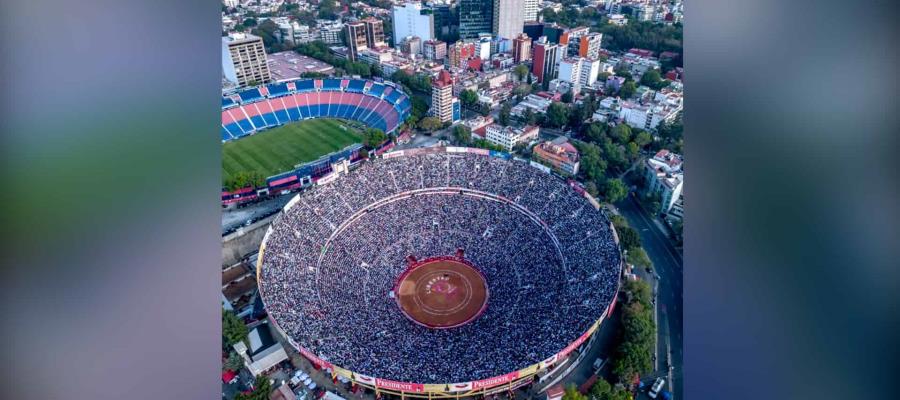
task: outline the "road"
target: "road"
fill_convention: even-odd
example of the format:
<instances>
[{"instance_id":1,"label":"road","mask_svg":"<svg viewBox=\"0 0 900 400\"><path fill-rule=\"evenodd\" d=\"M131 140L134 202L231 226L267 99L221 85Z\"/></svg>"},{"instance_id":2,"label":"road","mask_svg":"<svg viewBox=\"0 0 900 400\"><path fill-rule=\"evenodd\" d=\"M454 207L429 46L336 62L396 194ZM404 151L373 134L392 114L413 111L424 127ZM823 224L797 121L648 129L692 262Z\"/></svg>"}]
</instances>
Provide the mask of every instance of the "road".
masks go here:
<instances>
[{"instance_id":1,"label":"road","mask_svg":"<svg viewBox=\"0 0 900 400\"><path fill-rule=\"evenodd\" d=\"M666 232L662 231L658 225L653 222L651 216L644 210L633 196L630 196L616 205L619 211L640 235L642 245L653 264L656 272L661 278L657 281L650 284L658 283L656 306L658 332L656 372L653 376L667 375L667 385L676 400L682 398L683 388L683 307L682 256L673 246ZM668 365L670 360L673 368L670 375Z\"/></svg>"}]
</instances>

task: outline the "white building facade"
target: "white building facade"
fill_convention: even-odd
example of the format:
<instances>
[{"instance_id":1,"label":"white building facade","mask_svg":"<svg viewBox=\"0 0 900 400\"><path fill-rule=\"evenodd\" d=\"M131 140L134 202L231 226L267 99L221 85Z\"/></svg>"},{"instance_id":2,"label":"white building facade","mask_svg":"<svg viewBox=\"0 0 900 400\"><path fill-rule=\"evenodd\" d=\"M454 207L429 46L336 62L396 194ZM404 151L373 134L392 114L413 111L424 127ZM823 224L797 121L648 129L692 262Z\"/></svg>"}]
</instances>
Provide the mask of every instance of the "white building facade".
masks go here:
<instances>
[{"instance_id":1,"label":"white building facade","mask_svg":"<svg viewBox=\"0 0 900 400\"><path fill-rule=\"evenodd\" d=\"M434 17L431 13L422 14L423 8L421 3L407 3L401 6L395 5L392 10L393 20L393 36L394 46L398 47L403 38L413 36L418 37L423 41L434 39Z\"/></svg>"}]
</instances>

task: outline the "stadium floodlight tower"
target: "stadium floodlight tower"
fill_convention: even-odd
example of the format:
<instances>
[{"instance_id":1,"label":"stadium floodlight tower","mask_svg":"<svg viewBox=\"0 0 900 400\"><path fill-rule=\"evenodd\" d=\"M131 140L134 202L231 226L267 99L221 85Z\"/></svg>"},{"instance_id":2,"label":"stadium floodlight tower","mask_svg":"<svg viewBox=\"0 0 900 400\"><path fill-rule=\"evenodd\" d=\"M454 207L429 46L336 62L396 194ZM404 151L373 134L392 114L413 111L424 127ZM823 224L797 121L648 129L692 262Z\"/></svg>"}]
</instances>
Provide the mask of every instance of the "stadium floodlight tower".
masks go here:
<instances>
[{"instance_id":1,"label":"stadium floodlight tower","mask_svg":"<svg viewBox=\"0 0 900 400\"><path fill-rule=\"evenodd\" d=\"M413 254L406 257L407 267L398 279L391 294L406 317L416 324L433 329L446 329L458 327L470 323L482 315L488 304L489 292L485 277L480 270L464 258L464 249L458 248L455 255L430 257L423 260L417 260Z\"/></svg>"}]
</instances>

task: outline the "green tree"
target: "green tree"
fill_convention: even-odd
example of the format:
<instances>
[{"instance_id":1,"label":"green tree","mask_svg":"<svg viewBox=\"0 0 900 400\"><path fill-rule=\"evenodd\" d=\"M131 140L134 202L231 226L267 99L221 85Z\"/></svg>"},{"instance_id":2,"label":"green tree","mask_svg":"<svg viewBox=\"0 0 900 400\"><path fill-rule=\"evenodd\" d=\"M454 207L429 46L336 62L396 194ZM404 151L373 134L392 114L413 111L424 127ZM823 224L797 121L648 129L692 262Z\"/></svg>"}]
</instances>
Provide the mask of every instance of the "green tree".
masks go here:
<instances>
[{"instance_id":1,"label":"green tree","mask_svg":"<svg viewBox=\"0 0 900 400\"><path fill-rule=\"evenodd\" d=\"M617 227L617 234L619 238L621 247L629 252L636 248L640 248L640 238L637 232L632 228L628 226L624 226L620 227Z\"/></svg>"},{"instance_id":2,"label":"green tree","mask_svg":"<svg viewBox=\"0 0 900 400\"><path fill-rule=\"evenodd\" d=\"M376 128L367 128L363 135L363 145L369 148L375 148L379 146L383 143L388 139L387 135L381 130Z\"/></svg>"},{"instance_id":3,"label":"green tree","mask_svg":"<svg viewBox=\"0 0 900 400\"><path fill-rule=\"evenodd\" d=\"M570 90L563 94L562 98L561 96L561 101L564 103L568 104L572 102L574 97L574 93L570 88Z\"/></svg>"},{"instance_id":4,"label":"green tree","mask_svg":"<svg viewBox=\"0 0 900 400\"><path fill-rule=\"evenodd\" d=\"M606 163L601 156L600 148L594 144L577 141L573 142L580 154L581 158L579 170L579 174L585 177L590 182L596 183L603 179L607 167Z\"/></svg>"},{"instance_id":5,"label":"green tree","mask_svg":"<svg viewBox=\"0 0 900 400\"><path fill-rule=\"evenodd\" d=\"M641 76L640 84L648 87L655 90L658 90L668 86L669 82L661 78L660 71L655 69L650 69Z\"/></svg>"},{"instance_id":6,"label":"green tree","mask_svg":"<svg viewBox=\"0 0 900 400\"><path fill-rule=\"evenodd\" d=\"M478 95L474 91L467 89L464 90L459 93L459 99L462 105L468 107L472 106L478 102Z\"/></svg>"},{"instance_id":7,"label":"green tree","mask_svg":"<svg viewBox=\"0 0 900 400\"><path fill-rule=\"evenodd\" d=\"M442 124L439 118L431 116L429 116L422 119L419 123L419 127L423 130L427 132L432 132L436 130L441 128Z\"/></svg>"},{"instance_id":8,"label":"green tree","mask_svg":"<svg viewBox=\"0 0 900 400\"><path fill-rule=\"evenodd\" d=\"M643 248L636 248L630 251L629 251L626 257L626 261L631 264L641 268L649 268L652 264Z\"/></svg>"},{"instance_id":9,"label":"green tree","mask_svg":"<svg viewBox=\"0 0 900 400\"><path fill-rule=\"evenodd\" d=\"M234 399L237 400L269 400L269 395L272 390L271 384L268 377L262 374L257 376L254 385L254 390L250 393L246 394L242 393L237 394Z\"/></svg>"},{"instance_id":10,"label":"green tree","mask_svg":"<svg viewBox=\"0 0 900 400\"><path fill-rule=\"evenodd\" d=\"M334 20L337 17L336 12L337 8L335 0L321 0L318 5L319 14L318 15L320 19Z\"/></svg>"},{"instance_id":11,"label":"green tree","mask_svg":"<svg viewBox=\"0 0 900 400\"><path fill-rule=\"evenodd\" d=\"M599 195L599 191L597 186L595 182L591 181L588 181L585 185L585 189L591 196L596 197Z\"/></svg>"},{"instance_id":12,"label":"green tree","mask_svg":"<svg viewBox=\"0 0 900 400\"><path fill-rule=\"evenodd\" d=\"M257 20L254 18L245 18L242 24L243 26L247 28L254 27L257 25Z\"/></svg>"},{"instance_id":13,"label":"green tree","mask_svg":"<svg viewBox=\"0 0 900 400\"><path fill-rule=\"evenodd\" d=\"M623 144L628 143L632 136L632 130L630 126L624 123L620 123L613 128L611 133L613 138L615 138L618 143Z\"/></svg>"},{"instance_id":14,"label":"green tree","mask_svg":"<svg viewBox=\"0 0 900 400\"><path fill-rule=\"evenodd\" d=\"M626 151L629 158L633 160L634 159L638 156L639 152L639 147L636 143L632 141L626 146Z\"/></svg>"},{"instance_id":15,"label":"green tree","mask_svg":"<svg viewBox=\"0 0 900 400\"><path fill-rule=\"evenodd\" d=\"M243 321L238 318L232 311L223 310L222 315L222 326L223 344L228 348L241 341L246 341L247 337L249 331Z\"/></svg>"},{"instance_id":16,"label":"green tree","mask_svg":"<svg viewBox=\"0 0 900 400\"><path fill-rule=\"evenodd\" d=\"M248 188L248 187L253 188L261 187L265 185L266 181L264 176L258 172L254 171L241 171L226 178L224 185L225 189L229 191L234 191L239 189Z\"/></svg>"},{"instance_id":17,"label":"green tree","mask_svg":"<svg viewBox=\"0 0 900 400\"><path fill-rule=\"evenodd\" d=\"M522 119L525 124L531 126L529 125L534 125L536 122L536 116L532 109L526 107L524 111L522 113Z\"/></svg>"},{"instance_id":18,"label":"green tree","mask_svg":"<svg viewBox=\"0 0 900 400\"><path fill-rule=\"evenodd\" d=\"M628 99L632 97L636 91L636 86L634 81L630 80L624 82L621 87L619 91L619 96L624 99Z\"/></svg>"},{"instance_id":19,"label":"green tree","mask_svg":"<svg viewBox=\"0 0 900 400\"><path fill-rule=\"evenodd\" d=\"M584 131L584 135L587 140L593 143L602 143L606 136L606 125L599 123L590 123Z\"/></svg>"},{"instance_id":20,"label":"green tree","mask_svg":"<svg viewBox=\"0 0 900 400\"><path fill-rule=\"evenodd\" d=\"M565 390L562 400L588 400L588 398L584 395L579 392L574 384L570 384Z\"/></svg>"},{"instance_id":21,"label":"green tree","mask_svg":"<svg viewBox=\"0 0 900 400\"><path fill-rule=\"evenodd\" d=\"M525 80L526 76L530 73L526 65L522 64L518 64L514 69L514 72L520 82Z\"/></svg>"},{"instance_id":22,"label":"green tree","mask_svg":"<svg viewBox=\"0 0 900 400\"><path fill-rule=\"evenodd\" d=\"M550 127L562 127L567 123L568 119L568 114L569 110L563 103L557 102L552 102L548 108L547 113L547 122Z\"/></svg>"},{"instance_id":23,"label":"green tree","mask_svg":"<svg viewBox=\"0 0 900 400\"><path fill-rule=\"evenodd\" d=\"M471 131L467 126L461 124L454 126L453 130L453 134L454 138L461 143L466 145L470 144L472 140Z\"/></svg>"},{"instance_id":24,"label":"green tree","mask_svg":"<svg viewBox=\"0 0 900 400\"><path fill-rule=\"evenodd\" d=\"M653 141L651 134L646 131L642 130L634 137L634 143L641 148L646 146Z\"/></svg>"},{"instance_id":25,"label":"green tree","mask_svg":"<svg viewBox=\"0 0 900 400\"><path fill-rule=\"evenodd\" d=\"M615 203L620 201L626 197L628 190L624 183L619 179L610 179L606 181L604 189L604 194L607 202L611 203Z\"/></svg>"},{"instance_id":26,"label":"green tree","mask_svg":"<svg viewBox=\"0 0 900 400\"><path fill-rule=\"evenodd\" d=\"M498 122L500 125L507 126L509 125L511 109L510 103L505 101L499 113Z\"/></svg>"},{"instance_id":27,"label":"green tree","mask_svg":"<svg viewBox=\"0 0 900 400\"><path fill-rule=\"evenodd\" d=\"M227 360L223 364L223 366L226 370L237 371L244 367L243 360L241 356L234 351L230 351Z\"/></svg>"}]
</instances>

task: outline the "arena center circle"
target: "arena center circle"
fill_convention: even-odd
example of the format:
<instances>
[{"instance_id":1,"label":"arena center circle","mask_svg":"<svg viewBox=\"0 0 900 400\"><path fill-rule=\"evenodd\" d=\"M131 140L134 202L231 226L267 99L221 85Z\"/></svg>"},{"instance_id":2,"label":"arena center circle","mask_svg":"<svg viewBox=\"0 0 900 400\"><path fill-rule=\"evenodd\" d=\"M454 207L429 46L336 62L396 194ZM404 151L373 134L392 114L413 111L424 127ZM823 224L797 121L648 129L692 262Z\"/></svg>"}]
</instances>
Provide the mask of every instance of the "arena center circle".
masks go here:
<instances>
[{"instance_id":1,"label":"arena center circle","mask_svg":"<svg viewBox=\"0 0 900 400\"><path fill-rule=\"evenodd\" d=\"M296 197L267 232L261 251L258 275L261 295L272 320L294 346L355 374L403 382L432 383L466 382L498 376L549 359L582 336L603 316L617 289L620 259L607 219L565 182L523 163L479 154L454 154L444 152L387 158L370 162L327 185L317 187ZM403 312L399 288L411 255L426 261L431 257L451 255L458 249L486 281L484 303L465 312L456 321L423 321Z\"/></svg>"},{"instance_id":2,"label":"arena center circle","mask_svg":"<svg viewBox=\"0 0 900 400\"><path fill-rule=\"evenodd\" d=\"M479 317L488 305L489 291L485 278L475 267L459 257L442 256L444 257L434 257L421 261L412 262L406 271L402 274L395 287L393 293L401 310L410 320L425 327L437 329L448 329L464 325Z\"/></svg>"}]
</instances>

